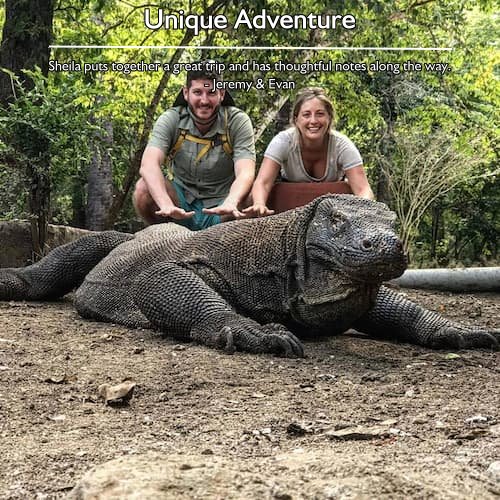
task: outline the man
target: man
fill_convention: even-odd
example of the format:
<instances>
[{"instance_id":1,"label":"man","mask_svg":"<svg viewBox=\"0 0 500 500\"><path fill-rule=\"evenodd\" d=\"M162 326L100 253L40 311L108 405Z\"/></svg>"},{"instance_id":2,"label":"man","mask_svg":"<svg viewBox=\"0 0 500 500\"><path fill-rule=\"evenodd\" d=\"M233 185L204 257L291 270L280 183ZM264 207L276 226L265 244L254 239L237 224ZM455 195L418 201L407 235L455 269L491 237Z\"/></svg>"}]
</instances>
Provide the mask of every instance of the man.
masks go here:
<instances>
[{"instance_id":1,"label":"man","mask_svg":"<svg viewBox=\"0 0 500 500\"><path fill-rule=\"evenodd\" d=\"M186 85L179 94L173 107L162 114L156 123L147 146L144 151L140 170L141 179L137 182L134 194L134 205L138 214L149 224L171 221L184 225L193 230L202 229L226 220L242 217L241 204L250 191L255 175L255 149L253 129L250 119L244 112L236 108L230 95L223 90L214 88L214 81L222 81L222 75L211 70L215 66L207 61L193 64L195 69L188 71ZM164 178L161 167L166 159L170 160L173 177L173 182Z\"/></svg>"}]
</instances>

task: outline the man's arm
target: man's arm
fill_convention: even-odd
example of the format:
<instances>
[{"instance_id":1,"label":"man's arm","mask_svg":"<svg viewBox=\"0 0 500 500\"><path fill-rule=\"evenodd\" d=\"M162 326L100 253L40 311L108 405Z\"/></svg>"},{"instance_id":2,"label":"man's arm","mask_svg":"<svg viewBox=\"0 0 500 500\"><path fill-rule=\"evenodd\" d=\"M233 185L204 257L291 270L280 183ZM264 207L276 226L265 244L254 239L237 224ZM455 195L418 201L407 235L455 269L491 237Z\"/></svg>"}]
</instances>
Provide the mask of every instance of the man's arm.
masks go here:
<instances>
[{"instance_id":1,"label":"man's arm","mask_svg":"<svg viewBox=\"0 0 500 500\"><path fill-rule=\"evenodd\" d=\"M195 212L186 212L182 209L176 206L170 195L168 194L166 182L161 169L161 165L165 159L165 154L162 149L155 146L147 146L144 151L139 172L145 184L151 198L156 204L158 208L155 212L156 215L178 219L190 218Z\"/></svg>"},{"instance_id":2,"label":"man's arm","mask_svg":"<svg viewBox=\"0 0 500 500\"><path fill-rule=\"evenodd\" d=\"M235 171L235 179L230 188L229 194L221 205L208 209L203 209L203 212L209 214L225 215L237 218L243 217L244 215L238 208L239 206L249 193L255 177L255 161L251 159L243 158L235 161L234 169Z\"/></svg>"}]
</instances>

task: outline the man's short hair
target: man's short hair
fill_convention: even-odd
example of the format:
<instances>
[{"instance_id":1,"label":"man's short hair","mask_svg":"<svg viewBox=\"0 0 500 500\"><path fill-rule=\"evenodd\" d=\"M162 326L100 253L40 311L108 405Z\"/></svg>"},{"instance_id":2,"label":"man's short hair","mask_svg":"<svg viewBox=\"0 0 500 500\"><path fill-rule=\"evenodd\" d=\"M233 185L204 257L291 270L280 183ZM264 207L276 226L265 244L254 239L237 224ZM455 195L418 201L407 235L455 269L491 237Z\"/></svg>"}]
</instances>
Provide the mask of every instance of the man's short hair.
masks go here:
<instances>
[{"instance_id":1,"label":"man's short hair","mask_svg":"<svg viewBox=\"0 0 500 500\"><path fill-rule=\"evenodd\" d=\"M218 66L214 60L203 60L198 62L198 68L191 70L187 71L186 80L186 87L190 87L192 80L208 80L223 81L223 75L221 72L217 72L216 69Z\"/></svg>"}]
</instances>

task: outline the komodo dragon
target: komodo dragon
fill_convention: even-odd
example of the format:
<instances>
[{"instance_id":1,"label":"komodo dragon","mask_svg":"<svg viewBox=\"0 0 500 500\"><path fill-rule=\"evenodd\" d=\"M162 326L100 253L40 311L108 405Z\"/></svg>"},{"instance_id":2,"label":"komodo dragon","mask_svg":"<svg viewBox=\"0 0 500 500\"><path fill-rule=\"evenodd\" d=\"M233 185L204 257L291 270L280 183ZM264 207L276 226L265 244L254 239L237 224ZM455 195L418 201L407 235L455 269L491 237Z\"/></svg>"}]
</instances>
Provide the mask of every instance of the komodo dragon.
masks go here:
<instances>
[{"instance_id":1,"label":"komodo dragon","mask_svg":"<svg viewBox=\"0 0 500 500\"><path fill-rule=\"evenodd\" d=\"M404 273L407 263L401 243L394 231L395 214L383 204L347 195L327 195L316 199L306 206L269 217L228 222L195 233L172 223L155 225L133 235L111 231L95 233L55 249L39 262L25 268L0 270L0 300L39 300L60 297L79 285L75 295L75 305L80 315L86 318L117 323L131 327L154 328L178 338L194 341L231 352L235 350L300 358L304 353L299 337L340 334L351 327L374 336L397 339L433 348L454 348L497 347L498 331L462 326L417 305L381 284Z\"/></svg>"}]
</instances>

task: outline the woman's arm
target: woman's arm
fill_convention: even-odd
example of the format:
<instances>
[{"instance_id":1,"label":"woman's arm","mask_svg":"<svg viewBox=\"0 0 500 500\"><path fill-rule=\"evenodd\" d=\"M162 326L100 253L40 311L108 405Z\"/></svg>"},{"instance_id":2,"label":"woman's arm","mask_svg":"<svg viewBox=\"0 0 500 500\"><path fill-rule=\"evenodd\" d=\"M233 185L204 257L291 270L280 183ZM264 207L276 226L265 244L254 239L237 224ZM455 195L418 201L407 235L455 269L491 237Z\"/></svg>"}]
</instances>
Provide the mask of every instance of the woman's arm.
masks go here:
<instances>
[{"instance_id":1,"label":"woman's arm","mask_svg":"<svg viewBox=\"0 0 500 500\"><path fill-rule=\"evenodd\" d=\"M359 165L345 170L346 177L354 195L372 200L376 199L375 198L374 194L369 184L363 165Z\"/></svg>"},{"instance_id":2,"label":"woman's arm","mask_svg":"<svg viewBox=\"0 0 500 500\"><path fill-rule=\"evenodd\" d=\"M275 161L265 156L251 191L251 205L242 211L248 216L262 216L271 215L275 212L269 209L266 204L271 190L280 170L280 165Z\"/></svg>"}]
</instances>

